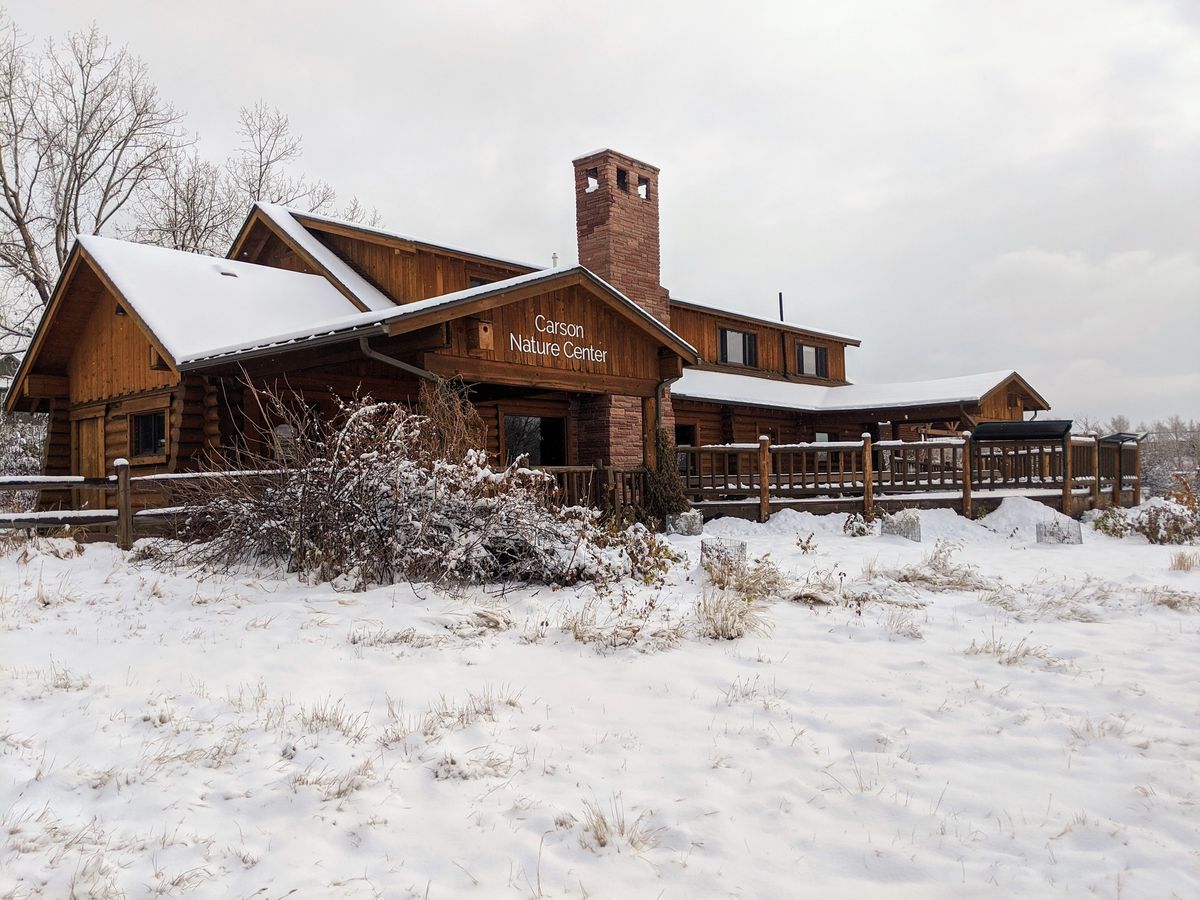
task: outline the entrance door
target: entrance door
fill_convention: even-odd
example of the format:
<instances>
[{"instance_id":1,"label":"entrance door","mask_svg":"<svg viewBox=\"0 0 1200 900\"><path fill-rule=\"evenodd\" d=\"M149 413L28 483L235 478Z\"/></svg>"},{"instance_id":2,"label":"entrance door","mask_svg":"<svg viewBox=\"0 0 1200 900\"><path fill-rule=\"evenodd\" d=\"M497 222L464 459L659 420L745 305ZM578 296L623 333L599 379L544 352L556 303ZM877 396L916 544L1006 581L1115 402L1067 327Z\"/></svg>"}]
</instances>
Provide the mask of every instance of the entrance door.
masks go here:
<instances>
[{"instance_id":1,"label":"entrance door","mask_svg":"<svg viewBox=\"0 0 1200 900\"><path fill-rule=\"evenodd\" d=\"M527 465L531 467L567 465L566 419L561 417L506 415L504 420L505 459L508 464L521 455L528 455Z\"/></svg>"},{"instance_id":2,"label":"entrance door","mask_svg":"<svg viewBox=\"0 0 1200 900\"><path fill-rule=\"evenodd\" d=\"M105 417L102 412L92 417L75 420L72 424L72 473L90 478L103 478L106 474L106 466L104 436ZM76 509L105 509L105 493L102 489L90 488L73 488L73 501Z\"/></svg>"}]
</instances>

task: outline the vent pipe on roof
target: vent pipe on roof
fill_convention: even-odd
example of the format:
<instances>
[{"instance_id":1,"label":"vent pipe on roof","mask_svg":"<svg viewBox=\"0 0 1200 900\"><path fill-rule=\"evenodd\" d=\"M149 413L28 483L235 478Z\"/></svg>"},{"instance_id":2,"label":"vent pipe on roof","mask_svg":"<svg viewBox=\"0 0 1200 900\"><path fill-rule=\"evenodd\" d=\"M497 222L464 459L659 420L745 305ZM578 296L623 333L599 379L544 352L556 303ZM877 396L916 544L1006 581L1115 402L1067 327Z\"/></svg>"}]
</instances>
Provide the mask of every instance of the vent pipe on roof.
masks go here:
<instances>
[{"instance_id":1,"label":"vent pipe on roof","mask_svg":"<svg viewBox=\"0 0 1200 900\"><path fill-rule=\"evenodd\" d=\"M781 323L786 321L784 313L784 304L783 293L781 290L778 295L779 309L779 314Z\"/></svg>"}]
</instances>

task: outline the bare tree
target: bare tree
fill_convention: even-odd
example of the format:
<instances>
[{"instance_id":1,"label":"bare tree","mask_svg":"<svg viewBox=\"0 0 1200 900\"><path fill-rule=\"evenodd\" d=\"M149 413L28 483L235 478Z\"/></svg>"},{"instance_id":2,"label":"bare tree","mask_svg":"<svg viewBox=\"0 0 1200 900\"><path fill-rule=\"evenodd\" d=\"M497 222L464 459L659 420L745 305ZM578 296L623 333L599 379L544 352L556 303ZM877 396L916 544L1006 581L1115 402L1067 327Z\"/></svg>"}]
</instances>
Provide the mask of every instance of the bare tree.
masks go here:
<instances>
[{"instance_id":1,"label":"bare tree","mask_svg":"<svg viewBox=\"0 0 1200 900\"><path fill-rule=\"evenodd\" d=\"M220 256L226 251L246 211L230 187L224 168L200 157L196 152L179 155L171 164L161 182L150 187L140 199L135 215L137 223L130 235L136 240L184 251Z\"/></svg>"},{"instance_id":2,"label":"bare tree","mask_svg":"<svg viewBox=\"0 0 1200 900\"><path fill-rule=\"evenodd\" d=\"M233 155L220 164L206 161L196 153L180 154L167 170L163 180L145 192L136 213L136 225L130 234L134 239L192 252L221 256L228 250L252 203L262 201L324 214L335 212L336 193L326 181L312 181L292 170L302 151L302 139L292 131L290 120L281 110L260 103L240 109L238 130L240 145ZM340 215L347 220L370 225L379 224L379 212L362 206L356 196Z\"/></svg>"},{"instance_id":3,"label":"bare tree","mask_svg":"<svg viewBox=\"0 0 1200 900\"><path fill-rule=\"evenodd\" d=\"M49 296L76 233L93 234L105 229L144 188L160 181L189 140L180 124L182 116L159 96L143 63L123 48L117 48L95 28L69 35L62 44L48 43L43 54L32 53L30 44L8 16L0 14L0 259L0 271L8 275L4 315L0 317L0 336L23 342Z\"/></svg>"}]
</instances>

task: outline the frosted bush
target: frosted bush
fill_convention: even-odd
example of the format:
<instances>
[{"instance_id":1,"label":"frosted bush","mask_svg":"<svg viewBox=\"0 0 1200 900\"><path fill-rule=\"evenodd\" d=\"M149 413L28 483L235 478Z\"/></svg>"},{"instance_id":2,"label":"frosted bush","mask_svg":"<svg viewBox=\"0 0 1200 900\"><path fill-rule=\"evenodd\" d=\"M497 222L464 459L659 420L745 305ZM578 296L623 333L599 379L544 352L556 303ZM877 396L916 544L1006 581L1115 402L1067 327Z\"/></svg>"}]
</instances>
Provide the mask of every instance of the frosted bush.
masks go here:
<instances>
[{"instance_id":1,"label":"frosted bush","mask_svg":"<svg viewBox=\"0 0 1200 900\"><path fill-rule=\"evenodd\" d=\"M1151 544L1187 544L1200 542L1200 512L1172 500L1154 500L1142 507L1137 513L1132 522L1132 529L1145 537Z\"/></svg>"},{"instance_id":2,"label":"frosted bush","mask_svg":"<svg viewBox=\"0 0 1200 900\"><path fill-rule=\"evenodd\" d=\"M193 561L226 566L242 562L266 561L284 564L288 570L351 589L403 580L454 584L511 581L564 584L631 577L654 582L674 560L670 549L643 526L620 527L604 522L596 510L556 505L553 477L519 464L494 467L483 450L449 450L441 440L445 430L395 404L360 402L346 407L333 425L298 418L292 423L291 465L258 479L208 478L183 501L187 511L180 525L180 536L193 542L184 553Z\"/></svg>"}]
</instances>

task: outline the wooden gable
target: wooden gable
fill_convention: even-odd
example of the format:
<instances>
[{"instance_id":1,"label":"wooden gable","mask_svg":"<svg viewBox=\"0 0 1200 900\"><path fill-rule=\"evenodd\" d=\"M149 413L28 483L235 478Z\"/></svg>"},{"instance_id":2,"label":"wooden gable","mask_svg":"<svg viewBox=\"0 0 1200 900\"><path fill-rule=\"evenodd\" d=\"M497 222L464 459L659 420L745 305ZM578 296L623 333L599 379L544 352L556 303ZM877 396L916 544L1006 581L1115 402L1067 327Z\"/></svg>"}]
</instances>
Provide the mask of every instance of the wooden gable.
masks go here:
<instances>
[{"instance_id":1,"label":"wooden gable","mask_svg":"<svg viewBox=\"0 0 1200 900\"><path fill-rule=\"evenodd\" d=\"M6 400L7 409L33 410L39 400L56 400L79 404L178 385L180 377L167 353L83 250L77 246L71 255Z\"/></svg>"},{"instance_id":2,"label":"wooden gable","mask_svg":"<svg viewBox=\"0 0 1200 900\"><path fill-rule=\"evenodd\" d=\"M447 323L446 345L425 353L422 365L439 375L463 377L469 381L530 385L586 393L613 393L652 397L661 379L681 373L683 361L694 362L695 356L678 339L585 276L581 271L541 284L536 284L444 310L433 309L426 315L405 317L391 330L394 334L426 327L440 320Z\"/></svg>"}]
</instances>

